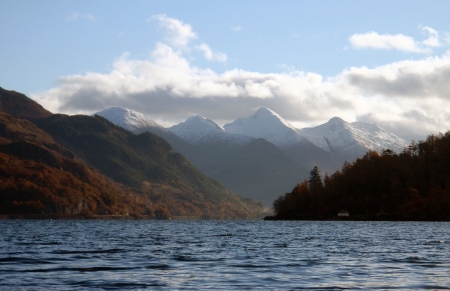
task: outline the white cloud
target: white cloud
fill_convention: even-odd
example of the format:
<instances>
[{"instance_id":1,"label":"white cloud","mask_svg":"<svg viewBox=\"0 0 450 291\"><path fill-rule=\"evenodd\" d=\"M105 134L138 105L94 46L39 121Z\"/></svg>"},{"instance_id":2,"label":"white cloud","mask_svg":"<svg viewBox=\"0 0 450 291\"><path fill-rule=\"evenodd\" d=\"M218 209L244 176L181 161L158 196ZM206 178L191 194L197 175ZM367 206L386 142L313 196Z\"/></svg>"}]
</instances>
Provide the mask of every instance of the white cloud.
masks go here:
<instances>
[{"instance_id":1,"label":"white cloud","mask_svg":"<svg viewBox=\"0 0 450 291\"><path fill-rule=\"evenodd\" d=\"M77 12L75 12L71 14L67 19L69 21L86 20L90 22L94 22L98 19L95 16L89 13L85 14L81 14Z\"/></svg>"},{"instance_id":2,"label":"white cloud","mask_svg":"<svg viewBox=\"0 0 450 291\"><path fill-rule=\"evenodd\" d=\"M292 123L301 126L313 126L324 122L334 116L338 116L350 122L357 120L373 122L409 140L423 138L428 134L450 129L450 53L437 57L429 57L418 60L401 61L374 68L356 67L349 68L332 78L323 79L322 75L294 70L283 73L274 73L270 74L234 69L226 71L220 74L210 69L197 67L192 64L187 51L178 49L179 42L157 43L149 59L134 59L127 53L114 61L113 69L108 74L94 73L61 77L56 87L48 91L32 95L34 99L51 111L71 114L80 113L90 114L111 106L123 106L145 113L155 120L165 120L165 125L175 124L195 113L224 122L229 122L239 117L247 116L260 106L267 106L278 113ZM209 47L205 43L202 50L206 58L217 58Z\"/></svg>"},{"instance_id":3,"label":"white cloud","mask_svg":"<svg viewBox=\"0 0 450 291\"><path fill-rule=\"evenodd\" d=\"M191 40L197 39L197 34L193 30L192 26L190 24L186 24L179 20L174 18L171 18L164 14L156 15L151 17L148 21L154 20L158 20L161 26L165 31L166 35L165 39L172 45L176 47L186 47Z\"/></svg>"},{"instance_id":4,"label":"white cloud","mask_svg":"<svg viewBox=\"0 0 450 291\"><path fill-rule=\"evenodd\" d=\"M412 37L401 34L392 35L390 34L385 34L381 35L376 32L370 32L362 34L355 34L349 37L349 41L354 49L363 49L368 48L372 49L397 50L405 52L424 53L432 53L431 49L443 46L439 39L439 34L435 29L425 26L420 28L424 34L429 37L421 42L417 41ZM450 43L447 32L445 35L445 39L447 43Z\"/></svg>"},{"instance_id":5,"label":"white cloud","mask_svg":"<svg viewBox=\"0 0 450 291\"><path fill-rule=\"evenodd\" d=\"M173 18L171 18L164 14L155 15L146 21L157 20L162 28L164 29L166 42L173 48L182 50L184 52L189 52L193 48L203 53L204 58L210 61L227 62L227 55L223 53L218 51L214 51L209 45L205 43L195 44L191 44L193 41L198 39L197 33L195 32L190 24L186 24L180 20Z\"/></svg>"},{"instance_id":6,"label":"white cloud","mask_svg":"<svg viewBox=\"0 0 450 291\"><path fill-rule=\"evenodd\" d=\"M375 32L371 32L363 34L355 34L349 37L348 41L349 40L353 48L358 49L370 48L373 49L380 49L389 50L393 49L406 52L426 53L430 51L429 50L420 46L412 37L406 36L402 34L392 35L387 34L381 35Z\"/></svg>"},{"instance_id":7,"label":"white cloud","mask_svg":"<svg viewBox=\"0 0 450 291\"><path fill-rule=\"evenodd\" d=\"M259 106L268 106L293 123L307 125L315 125L323 122L336 115L348 121L360 120L376 123L408 139L423 138L428 134L450 129L450 85L447 80L450 76L450 57L447 55L415 61L402 61L375 68L356 67L348 69L331 79L324 79L319 74L305 73L300 71L278 74L265 74L234 69L218 74L212 70L195 67L179 52L164 44L159 43L148 60L140 60L132 59L126 54L114 62L114 69L108 74L91 73L64 77L59 80L59 86L48 91L31 96L52 112L79 113L90 113L115 105L128 107L148 114L157 120L165 120L169 123L176 123L190 116L194 112L219 120L230 121L236 118L249 115Z\"/></svg>"},{"instance_id":8,"label":"white cloud","mask_svg":"<svg viewBox=\"0 0 450 291\"><path fill-rule=\"evenodd\" d=\"M433 47L437 47L441 46L439 39L438 32L432 28L426 26L421 29L425 32L428 33L429 37L425 40L422 43L427 46Z\"/></svg>"},{"instance_id":9,"label":"white cloud","mask_svg":"<svg viewBox=\"0 0 450 291\"><path fill-rule=\"evenodd\" d=\"M203 43L195 47L204 53L204 56L207 60L212 61L226 62L227 61L227 57L226 54L219 52L213 52L211 48L205 43Z\"/></svg>"}]
</instances>

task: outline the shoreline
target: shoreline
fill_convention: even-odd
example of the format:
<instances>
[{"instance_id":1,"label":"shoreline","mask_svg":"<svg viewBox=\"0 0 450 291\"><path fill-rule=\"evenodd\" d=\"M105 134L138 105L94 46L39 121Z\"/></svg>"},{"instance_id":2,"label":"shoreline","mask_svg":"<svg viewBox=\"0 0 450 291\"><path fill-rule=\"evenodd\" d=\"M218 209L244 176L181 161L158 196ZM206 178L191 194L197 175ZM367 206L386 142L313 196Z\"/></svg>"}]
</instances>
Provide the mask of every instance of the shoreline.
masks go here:
<instances>
[{"instance_id":1,"label":"shoreline","mask_svg":"<svg viewBox=\"0 0 450 291\"><path fill-rule=\"evenodd\" d=\"M21 219L38 220L94 220L157 220L157 218L153 218L144 216L139 217L123 215L73 215L51 214L0 214L0 220L17 220Z\"/></svg>"},{"instance_id":2,"label":"shoreline","mask_svg":"<svg viewBox=\"0 0 450 291\"><path fill-rule=\"evenodd\" d=\"M392 216L362 215L359 216L347 217L315 217L311 216L297 217L286 217L268 216L264 217L263 221L383 221L402 222L415 221L438 222L450 222L450 217L433 218L423 217L400 217Z\"/></svg>"}]
</instances>

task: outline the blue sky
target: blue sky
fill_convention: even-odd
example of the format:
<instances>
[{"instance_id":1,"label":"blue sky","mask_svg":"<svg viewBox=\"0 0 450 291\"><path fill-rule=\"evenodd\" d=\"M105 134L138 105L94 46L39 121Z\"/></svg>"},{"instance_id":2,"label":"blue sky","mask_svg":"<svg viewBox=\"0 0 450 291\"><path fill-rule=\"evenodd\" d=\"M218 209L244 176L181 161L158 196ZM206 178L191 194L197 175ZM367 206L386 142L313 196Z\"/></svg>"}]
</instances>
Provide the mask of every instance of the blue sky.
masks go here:
<instances>
[{"instance_id":1,"label":"blue sky","mask_svg":"<svg viewBox=\"0 0 450 291\"><path fill-rule=\"evenodd\" d=\"M427 134L447 131L450 127L449 81L450 71L448 10L450 2L446 1L58 1L18 1L2 0L0 6L0 87L25 93L53 112L89 114L116 105L138 110L166 126L180 122L193 114L200 114L221 124L252 114L259 106L268 106L297 127L318 125L337 115L350 122L357 120L376 123L406 139L423 139Z\"/></svg>"}]
</instances>

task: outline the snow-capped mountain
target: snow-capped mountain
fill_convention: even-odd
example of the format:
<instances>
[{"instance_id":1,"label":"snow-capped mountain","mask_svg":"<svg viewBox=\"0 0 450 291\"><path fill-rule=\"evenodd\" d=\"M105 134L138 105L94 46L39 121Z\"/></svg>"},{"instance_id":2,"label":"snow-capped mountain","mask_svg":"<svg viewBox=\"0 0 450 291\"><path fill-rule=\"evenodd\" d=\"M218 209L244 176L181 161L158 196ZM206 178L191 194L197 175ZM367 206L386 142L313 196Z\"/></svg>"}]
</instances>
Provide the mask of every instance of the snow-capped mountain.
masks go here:
<instances>
[{"instance_id":1,"label":"snow-capped mountain","mask_svg":"<svg viewBox=\"0 0 450 291\"><path fill-rule=\"evenodd\" d=\"M129 109L118 107L112 107L96 113L115 124L136 133L150 131L157 134L162 133L167 135L168 131L172 133L191 144L206 142L224 142L236 144L247 144L256 138L262 138L274 144L280 148L286 148L301 143L309 142L331 154L338 155L353 153L355 157L363 155L368 150L375 150L379 152L388 148L400 153L408 145L405 140L371 123L359 122L349 123L337 117L331 118L327 123L311 128L296 129L279 115L266 107L261 107L251 116L244 118L240 118L222 127L211 120L198 115L192 116L184 122L166 129L159 125L144 114Z\"/></svg>"},{"instance_id":2,"label":"snow-capped mountain","mask_svg":"<svg viewBox=\"0 0 450 291\"><path fill-rule=\"evenodd\" d=\"M93 114L98 115L105 118L111 122L128 130L134 133L139 133L152 128L165 129L159 125L151 119L144 114L130 109L119 107L112 107Z\"/></svg>"},{"instance_id":3,"label":"snow-capped mountain","mask_svg":"<svg viewBox=\"0 0 450 291\"><path fill-rule=\"evenodd\" d=\"M207 175L214 178L231 190L245 197L255 198L269 205L282 193L290 191L293 184L308 178L308 172L317 165L323 172L331 173L340 169L345 161L352 162L358 157L362 157L368 150L381 151L388 148L398 153L408 145L405 141L373 124L361 122L349 123L337 117L330 119L327 123L311 128L297 129L272 110L262 106L250 117L238 119L222 127L211 120L198 115L190 117L186 121L166 129L158 125L142 113L119 107L115 107L96 113L116 124L137 133L149 131L165 139L176 151L181 153L194 165Z\"/></svg>"},{"instance_id":4,"label":"snow-capped mountain","mask_svg":"<svg viewBox=\"0 0 450 291\"><path fill-rule=\"evenodd\" d=\"M296 129L280 116L278 114L266 107L260 107L256 113L249 117L245 118L240 118L231 123L225 125L224 128L227 132L250 136L257 138L263 138L279 147L286 147L301 141L302 138L299 134Z\"/></svg>"},{"instance_id":5,"label":"snow-capped mountain","mask_svg":"<svg viewBox=\"0 0 450 291\"><path fill-rule=\"evenodd\" d=\"M173 126L168 129L173 133L186 141L191 144L196 144L204 142L223 142L241 144L245 144L251 142L252 138L248 136L230 133L225 131L222 127L218 125L213 121L202 116L198 115L194 115L186 120L186 121Z\"/></svg>"},{"instance_id":6,"label":"snow-capped mountain","mask_svg":"<svg viewBox=\"0 0 450 291\"><path fill-rule=\"evenodd\" d=\"M368 150L374 150L380 152L384 149L390 149L400 153L407 145L406 141L395 135L386 131L374 124L359 122L348 123L338 117L334 117L324 124L311 128L298 129L298 133L307 139L315 145L329 152L336 154L356 153L358 155L364 154Z\"/></svg>"}]
</instances>

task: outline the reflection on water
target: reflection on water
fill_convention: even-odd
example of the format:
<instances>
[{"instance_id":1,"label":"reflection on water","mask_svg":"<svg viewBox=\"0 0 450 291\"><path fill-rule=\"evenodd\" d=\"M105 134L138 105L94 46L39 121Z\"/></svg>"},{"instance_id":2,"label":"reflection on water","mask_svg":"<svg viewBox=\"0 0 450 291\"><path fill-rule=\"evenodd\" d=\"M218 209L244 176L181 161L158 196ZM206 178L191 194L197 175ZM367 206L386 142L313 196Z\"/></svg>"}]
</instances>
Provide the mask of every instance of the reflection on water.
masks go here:
<instances>
[{"instance_id":1,"label":"reflection on water","mask_svg":"<svg viewBox=\"0 0 450 291\"><path fill-rule=\"evenodd\" d=\"M450 223L410 222L331 222L223 221L49 221L5 220L0 222L0 290L131 290L290 290L390 289L448 289L450 285Z\"/></svg>"}]
</instances>

